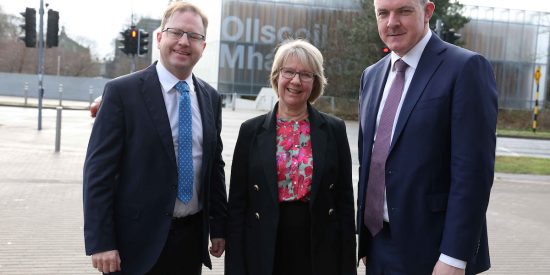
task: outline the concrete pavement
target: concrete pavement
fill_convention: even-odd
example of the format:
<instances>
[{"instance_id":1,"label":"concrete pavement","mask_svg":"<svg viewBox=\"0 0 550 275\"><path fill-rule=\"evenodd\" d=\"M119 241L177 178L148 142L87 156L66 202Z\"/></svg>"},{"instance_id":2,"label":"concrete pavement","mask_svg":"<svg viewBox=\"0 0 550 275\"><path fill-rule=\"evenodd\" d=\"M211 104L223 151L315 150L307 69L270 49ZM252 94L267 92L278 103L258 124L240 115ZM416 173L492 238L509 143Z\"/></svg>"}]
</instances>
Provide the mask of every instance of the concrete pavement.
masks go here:
<instances>
[{"instance_id":1,"label":"concrete pavement","mask_svg":"<svg viewBox=\"0 0 550 275\"><path fill-rule=\"evenodd\" d=\"M84 255L82 224L82 168L88 139L93 121L86 110L63 110L60 153L54 153L55 129L55 110L43 109L43 130L37 131L37 108L0 107L0 274L99 274L91 266L89 257ZM487 215L493 268L485 274L550 274L550 177L497 174ZM246 119L261 112L233 111L225 109L223 120L224 159L226 163L226 173L228 177L233 150L240 124ZM357 184L357 124L349 121L348 130L354 165L354 183ZM204 270L205 275L223 274L223 258L214 260L214 271ZM88 103L75 106L85 108ZM365 274L361 266L358 274Z\"/></svg>"}]
</instances>

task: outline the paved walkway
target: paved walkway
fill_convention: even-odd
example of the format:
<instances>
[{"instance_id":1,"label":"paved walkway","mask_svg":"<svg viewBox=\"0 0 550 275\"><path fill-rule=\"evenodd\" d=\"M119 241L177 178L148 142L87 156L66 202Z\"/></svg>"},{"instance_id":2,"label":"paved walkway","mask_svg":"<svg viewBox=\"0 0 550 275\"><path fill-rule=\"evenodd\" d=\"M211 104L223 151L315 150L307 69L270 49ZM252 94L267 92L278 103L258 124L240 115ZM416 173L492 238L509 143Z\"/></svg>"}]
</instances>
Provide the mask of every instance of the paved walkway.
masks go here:
<instances>
[{"instance_id":1,"label":"paved walkway","mask_svg":"<svg viewBox=\"0 0 550 275\"><path fill-rule=\"evenodd\" d=\"M91 266L89 257L84 255L82 226L82 167L88 139L93 121L86 110L63 110L60 153L54 153L56 111L44 108L43 114L42 131L37 130L37 108L0 107L0 274L98 274ZM550 177L499 174L496 178L488 212L490 242L493 268L486 274L550 274ZM226 172L228 176L234 146L240 123L246 119L260 113L224 110L223 132L224 148L223 155L227 165ZM354 161L354 174L357 170L356 123L350 122L348 128ZM223 274L223 258L214 260L214 271L205 270L204 274L211 275ZM362 266L358 274L365 274ZM355 173L354 182L358 182Z\"/></svg>"}]
</instances>

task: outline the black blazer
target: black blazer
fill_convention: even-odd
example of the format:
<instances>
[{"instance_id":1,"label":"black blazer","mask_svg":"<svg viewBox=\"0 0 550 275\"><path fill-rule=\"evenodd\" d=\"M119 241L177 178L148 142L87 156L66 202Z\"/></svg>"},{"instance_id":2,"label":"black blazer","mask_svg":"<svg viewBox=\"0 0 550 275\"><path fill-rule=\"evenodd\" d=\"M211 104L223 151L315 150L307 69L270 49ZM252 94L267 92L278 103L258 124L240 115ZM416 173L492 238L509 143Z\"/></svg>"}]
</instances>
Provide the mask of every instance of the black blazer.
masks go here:
<instances>
[{"instance_id":1,"label":"black blazer","mask_svg":"<svg viewBox=\"0 0 550 275\"><path fill-rule=\"evenodd\" d=\"M169 231L176 198L177 176L177 166L170 126L160 84L154 64L144 70L112 80L106 84L103 96L103 101L92 130L84 167L83 199L84 205L84 231L86 254L90 255L98 252L116 249L120 251L122 274L143 274L153 266L161 252ZM227 208L224 169L224 163L221 156L222 148L221 133L221 100L219 94L210 86L201 80L193 76L194 84L200 108L203 128L203 151L200 199L203 204L203 246L201 251L204 265L212 267L208 252L208 232L214 238L224 237L224 227Z\"/></svg>"},{"instance_id":2,"label":"black blazer","mask_svg":"<svg viewBox=\"0 0 550 275\"><path fill-rule=\"evenodd\" d=\"M273 270L279 213L276 161L276 105L273 111L244 122L241 126L233 157L229 200L228 223L228 232L226 246L226 275L251 275L272 274ZM310 206L311 224L311 243L313 274L320 275L356 274L355 257L354 209L350 152L344 121L320 112L308 105L313 155L314 160Z\"/></svg>"}]
</instances>

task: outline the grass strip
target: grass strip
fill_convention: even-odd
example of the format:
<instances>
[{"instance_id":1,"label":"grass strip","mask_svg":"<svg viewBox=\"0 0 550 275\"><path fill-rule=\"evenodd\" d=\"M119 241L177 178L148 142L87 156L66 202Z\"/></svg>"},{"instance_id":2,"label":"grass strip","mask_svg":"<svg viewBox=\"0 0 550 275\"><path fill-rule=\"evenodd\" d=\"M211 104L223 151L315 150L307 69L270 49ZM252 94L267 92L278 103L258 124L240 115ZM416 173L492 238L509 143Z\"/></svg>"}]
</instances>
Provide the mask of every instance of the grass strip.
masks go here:
<instances>
[{"instance_id":1,"label":"grass strip","mask_svg":"<svg viewBox=\"0 0 550 275\"><path fill-rule=\"evenodd\" d=\"M496 156L495 172L507 173L522 174L549 175L550 175L550 158L519 157L507 156Z\"/></svg>"},{"instance_id":2,"label":"grass strip","mask_svg":"<svg viewBox=\"0 0 550 275\"><path fill-rule=\"evenodd\" d=\"M529 138L546 139L550 139L550 132L546 131L540 131L534 132L531 130L520 130L514 129L516 130L504 129L497 129L497 136L508 137Z\"/></svg>"}]
</instances>

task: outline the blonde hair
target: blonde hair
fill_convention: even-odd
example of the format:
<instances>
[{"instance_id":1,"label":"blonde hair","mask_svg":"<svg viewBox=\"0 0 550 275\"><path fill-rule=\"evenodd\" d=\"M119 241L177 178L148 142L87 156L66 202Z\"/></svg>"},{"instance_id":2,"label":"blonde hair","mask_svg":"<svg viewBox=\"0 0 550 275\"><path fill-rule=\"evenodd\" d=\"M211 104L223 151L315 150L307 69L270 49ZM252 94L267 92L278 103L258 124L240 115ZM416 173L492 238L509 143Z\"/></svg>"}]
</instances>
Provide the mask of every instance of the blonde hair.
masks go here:
<instances>
[{"instance_id":1,"label":"blonde hair","mask_svg":"<svg viewBox=\"0 0 550 275\"><path fill-rule=\"evenodd\" d=\"M208 19L204 13L196 6L190 3L183 1L175 1L170 4L165 11L164 14L161 24L161 30L164 30L165 28L166 23L174 13L179 12L191 11L192 12L200 16L201 17L204 28L204 35L206 35L206 31L208 26Z\"/></svg>"},{"instance_id":2,"label":"blonde hair","mask_svg":"<svg viewBox=\"0 0 550 275\"><path fill-rule=\"evenodd\" d=\"M302 39L290 39L282 42L278 47L275 54L271 71L270 78L272 88L278 93L278 80L281 68L287 60L291 57L297 58L303 65L307 65L312 71L314 74L314 81L312 91L308 99L308 102L312 103L322 95L327 82L327 80L324 74L323 61L323 57L320 51L313 45Z\"/></svg>"}]
</instances>

